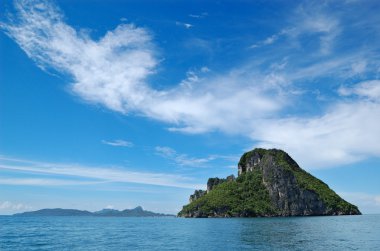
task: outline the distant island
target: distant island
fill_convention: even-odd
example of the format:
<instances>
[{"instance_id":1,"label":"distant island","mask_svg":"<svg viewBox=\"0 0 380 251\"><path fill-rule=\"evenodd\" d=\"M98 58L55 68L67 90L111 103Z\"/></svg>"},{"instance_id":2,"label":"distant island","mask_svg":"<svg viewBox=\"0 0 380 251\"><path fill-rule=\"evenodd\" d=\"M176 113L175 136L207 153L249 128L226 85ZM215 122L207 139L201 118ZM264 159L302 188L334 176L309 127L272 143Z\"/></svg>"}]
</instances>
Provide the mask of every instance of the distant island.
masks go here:
<instances>
[{"instance_id":1,"label":"distant island","mask_svg":"<svg viewBox=\"0 0 380 251\"><path fill-rule=\"evenodd\" d=\"M25 216L23 217L32 216L84 216L107 217L169 217L175 215L156 213L149 211L144 210L141 206L139 206L133 209L126 209L121 211L113 209L104 209L99 211L93 212L88 211L84 210L68 209L54 208L56 209L43 209L35 211L20 213L15 214L12 216Z\"/></svg>"},{"instance_id":2,"label":"distant island","mask_svg":"<svg viewBox=\"0 0 380 251\"><path fill-rule=\"evenodd\" d=\"M238 164L238 177L236 178L232 175L227 177L226 179L210 178L207 184L207 191L201 190L196 190L189 200L189 204L184 206L182 210L178 213L178 217L261 217L294 216L351 215L360 215L361 213L357 207L345 201L324 183L299 167L299 165L284 151L276 149L269 150L258 148L243 154Z\"/></svg>"}]
</instances>

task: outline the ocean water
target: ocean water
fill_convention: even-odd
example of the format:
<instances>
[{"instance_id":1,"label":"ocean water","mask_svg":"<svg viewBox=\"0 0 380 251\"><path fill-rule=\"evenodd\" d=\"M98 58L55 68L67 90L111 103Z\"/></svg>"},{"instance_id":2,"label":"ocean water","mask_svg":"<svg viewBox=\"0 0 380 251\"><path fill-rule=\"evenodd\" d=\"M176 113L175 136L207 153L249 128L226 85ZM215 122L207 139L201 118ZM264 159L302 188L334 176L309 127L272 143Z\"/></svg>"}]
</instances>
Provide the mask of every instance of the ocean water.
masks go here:
<instances>
[{"instance_id":1,"label":"ocean water","mask_svg":"<svg viewBox=\"0 0 380 251\"><path fill-rule=\"evenodd\" d=\"M118 218L96 217L22 217L0 216L0 250L118 250L277 250L380 250L380 215L363 215L361 216L310 217L273 218L227 219L196 219L170 218Z\"/></svg>"}]
</instances>

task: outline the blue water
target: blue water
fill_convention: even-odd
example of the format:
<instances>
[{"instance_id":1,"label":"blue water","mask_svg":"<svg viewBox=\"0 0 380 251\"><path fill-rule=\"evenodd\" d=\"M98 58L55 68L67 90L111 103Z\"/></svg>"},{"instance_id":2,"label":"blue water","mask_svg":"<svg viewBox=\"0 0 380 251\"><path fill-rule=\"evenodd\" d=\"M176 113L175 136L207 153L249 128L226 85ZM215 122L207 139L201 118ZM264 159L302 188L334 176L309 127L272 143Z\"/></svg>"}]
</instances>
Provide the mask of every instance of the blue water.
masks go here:
<instances>
[{"instance_id":1,"label":"blue water","mask_svg":"<svg viewBox=\"0 0 380 251\"><path fill-rule=\"evenodd\" d=\"M0 216L0 250L133 250L380 250L380 215L365 215L361 216L275 218L227 219L194 219L172 218L123 218L89 217L22 217Z\"/></svg>"}]
</instances>

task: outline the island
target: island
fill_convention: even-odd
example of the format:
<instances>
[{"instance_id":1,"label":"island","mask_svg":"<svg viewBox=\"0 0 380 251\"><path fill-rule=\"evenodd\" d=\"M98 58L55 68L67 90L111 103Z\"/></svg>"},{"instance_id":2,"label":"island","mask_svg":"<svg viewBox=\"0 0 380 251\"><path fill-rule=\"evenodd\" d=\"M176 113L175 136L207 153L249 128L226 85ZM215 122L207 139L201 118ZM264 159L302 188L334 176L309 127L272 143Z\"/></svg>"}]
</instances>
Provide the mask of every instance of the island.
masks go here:
<instances>
[{"instance_id":1,"label":"island","mask_svg":"<svg viewBox=\"0 0 380 251\"><path fill-rule=\"evenodd\" d=\"M40 210L21 213L14 214L13 216L25 217L30 216L84 216L107 217L174 217L174 215L166 214L156 213L149 211L144 210L141 206L139 206L133 209L126 209L121 211L113 209L104 209L99 211L93 212L88 211L84 210L68 209L57 208L53 209L42 209Z\"/></svg>"},{"instance_id":2,"label":"island","mask_svg":"<svg viewBox=\"0 0 380 251\"><path fill-rule=\"evenodd\" d=\"M238 177L231 175L224 179L216 178L210 178L207 183L207 190L197 190L190 197L188 205L183 206L183 208L178 214L179 217L194 217L198 218L207 217L266 217L289 216L314 216L337 215L360 215L361 213L357 206L351 204L344 200L331 189L322 181L313 176L301 168L286 152L276 149L268 149L257 148L243 154L238 164Z\"/></svg>"}]
</instances>

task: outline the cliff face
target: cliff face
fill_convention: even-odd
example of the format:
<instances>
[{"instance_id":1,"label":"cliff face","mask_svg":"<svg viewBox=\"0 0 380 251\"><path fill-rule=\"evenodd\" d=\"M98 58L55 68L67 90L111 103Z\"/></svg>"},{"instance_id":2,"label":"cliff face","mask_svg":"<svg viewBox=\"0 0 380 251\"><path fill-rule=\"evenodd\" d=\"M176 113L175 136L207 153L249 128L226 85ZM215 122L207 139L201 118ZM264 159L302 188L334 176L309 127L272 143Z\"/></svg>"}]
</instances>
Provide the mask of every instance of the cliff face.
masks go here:
<instances>
[{"instance_id":1,"label":"cliff face","mask_svg":"<svg viewBox=\"0 0 380 251\"><path fill-rule=\"evenodd\" d=\"M268 191L271 201L277 210L278 214L283 216L304 215L324 215L327 209L325 203L321 200L316 192L312 190L303 189L298 185L297 180L293 172L276 163L274 156L266 154L267 155L262 156L262 162L258 164L254 168L259 170L263 175L262 182Z\"/></svg>"},{"instance_id":2,"label":"cliff face","mask_svg":"<svg viewBox=\"0 0 380 251\"><path fill-rule=\"evenodd\" d=\"M200 198L205 195L207 191L201 190L195 190L194 194L192 195L190 195L189 202L190 203Z\"/></svg>"},{"instance_id":3,"label":"cliff face","mask_svg":"<svg viewBox=\"0 0 380 251\"><path fill-rule=\"evenodd\" d=\"M345 201L341 198L324 183L300 168L296 162L286 153L283 151L275 149L268 150L262 149L256 149L244 154L239 161L238 168L239 177L236 179L210 179L209 182L213 186L208 186L208 190L194 200L188 205L184 206L182 210L178 215L185 217L243 217L266 216L296 216L319 215L336 215L361 214L357 207Z\"/></svg>"}]
</instances>

